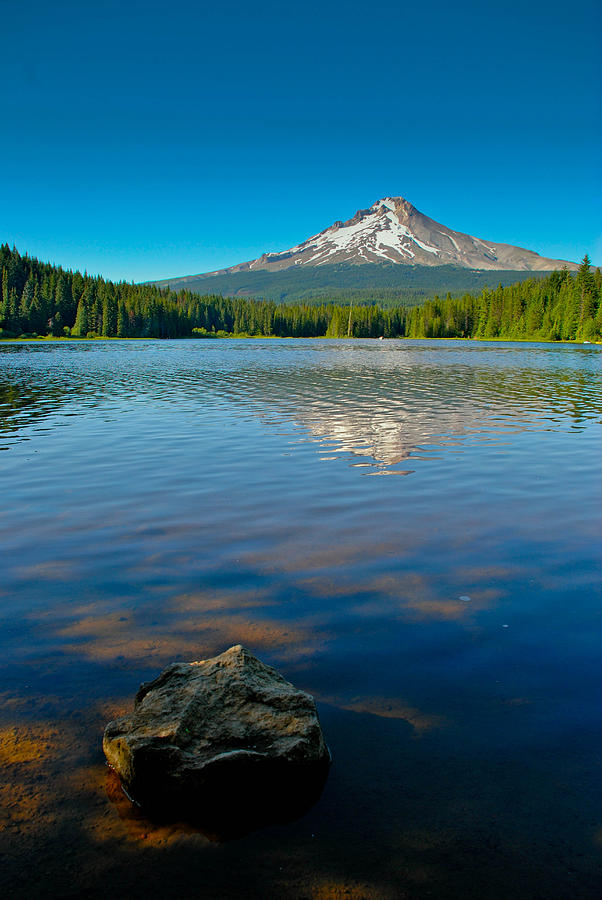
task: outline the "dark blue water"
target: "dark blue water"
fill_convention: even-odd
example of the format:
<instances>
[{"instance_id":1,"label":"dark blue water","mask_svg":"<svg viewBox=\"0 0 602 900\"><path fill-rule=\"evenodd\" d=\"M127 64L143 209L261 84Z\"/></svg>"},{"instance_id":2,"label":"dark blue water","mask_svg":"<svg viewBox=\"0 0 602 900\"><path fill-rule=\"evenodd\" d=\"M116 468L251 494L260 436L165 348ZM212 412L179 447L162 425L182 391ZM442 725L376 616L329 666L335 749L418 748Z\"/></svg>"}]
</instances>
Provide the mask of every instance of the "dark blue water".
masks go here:
<instances>
[{"instance_id":1,"label":"dark blue water","mask_svg":"<svg viewBox=\"0 0 602 900\"><path fill-rule=\"evenodd\" d=\"M17 895L119 892L143 897L149 872L166 897L597 897L602 839L599 772L601 739L600 534L602 403L601 350L595 347L467 342L463 341L225 341L0 343L0 729L0 750L8 775L2 794L7 887ZM100 745L104 722L129 707L136 687L171 661L205 658L240 642L315 695L335 761L323 798L307 817L288 827L271 828L226 845L138 821L107 784Z\"/></svg>"}]
</instances>

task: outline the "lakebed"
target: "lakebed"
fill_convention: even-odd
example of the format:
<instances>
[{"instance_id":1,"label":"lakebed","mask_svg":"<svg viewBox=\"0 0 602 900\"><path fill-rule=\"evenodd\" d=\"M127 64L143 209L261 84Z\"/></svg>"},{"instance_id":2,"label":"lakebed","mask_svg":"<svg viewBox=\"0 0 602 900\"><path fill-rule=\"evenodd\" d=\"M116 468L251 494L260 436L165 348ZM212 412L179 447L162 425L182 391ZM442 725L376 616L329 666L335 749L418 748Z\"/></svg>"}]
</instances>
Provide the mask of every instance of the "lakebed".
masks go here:
<instances>
[{"instance_id":1,"label":"lakebed","mask_svg":"<svg viewBox=\"0 0 602 900\"><path fill-rule=\"evenodd\" d=\"M602 378L596 346L435 341L117 341L15 342L0 345L1 613L0 754L6 775L2 787L2 891L10 896L144 896L223 897L594 898L600 884L600 539ZM101 743L104 724L129 708L138 685L171 661L208 658L240 642L314 696L334 761L322 798L302 819L220 844L185 826L153 825L132 808L103 762Z\"/></svg>"}]
</instances>

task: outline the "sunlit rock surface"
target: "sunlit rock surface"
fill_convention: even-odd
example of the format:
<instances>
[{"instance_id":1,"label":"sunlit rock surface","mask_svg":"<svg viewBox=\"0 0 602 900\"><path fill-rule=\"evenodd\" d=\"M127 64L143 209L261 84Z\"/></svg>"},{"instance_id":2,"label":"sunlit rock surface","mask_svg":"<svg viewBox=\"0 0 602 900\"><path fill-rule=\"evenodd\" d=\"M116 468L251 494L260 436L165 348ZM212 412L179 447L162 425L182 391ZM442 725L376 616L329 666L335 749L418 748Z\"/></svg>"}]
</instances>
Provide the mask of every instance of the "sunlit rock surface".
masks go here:
<instances>
[{"instance_id":1,"label":"sunlit rock surface","mask_svg":"<svg viewBox=\"0 0 602 900\"><path fill-rule=\"evenodd\" d=\"M194 820L209 830L227 837L273 821L293 819L310 807L320 795L330 765L330 755L324 740L313 697L297 688L238 644L213 659L169 665L156 679L142 685L137 693L132 714L107 724L102 745L108 762L117 771L128 794L148 812Z\"/></svg>"}]
</instances>

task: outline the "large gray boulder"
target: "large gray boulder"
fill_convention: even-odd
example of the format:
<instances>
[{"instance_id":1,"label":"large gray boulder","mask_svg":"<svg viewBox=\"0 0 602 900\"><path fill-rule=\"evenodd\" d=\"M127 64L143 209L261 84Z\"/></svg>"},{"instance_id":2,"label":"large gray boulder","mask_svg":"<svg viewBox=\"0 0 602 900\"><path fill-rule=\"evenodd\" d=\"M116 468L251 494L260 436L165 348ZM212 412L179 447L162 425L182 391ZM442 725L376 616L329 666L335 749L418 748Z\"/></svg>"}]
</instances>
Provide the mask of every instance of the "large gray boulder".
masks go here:
<instances>
[{"instance_id":1,"label":"large gray boulder","mask_svg":"<svg viewBox=\"0 0 602 900\"><path fill-rule=\"evenodd\" d=\"M294 818L314 803L320 794L330 765L330 755L324 740L313 698L286 681L276 670L264 664L239 644L212 659L170 665L153 681L142 684L136 696L133 713L107 724L102 745L109 764L117 771L129 796L149 812L195 820L207 829L224 836L244 832L257 825Z\"/></svg>"}]
</instances>

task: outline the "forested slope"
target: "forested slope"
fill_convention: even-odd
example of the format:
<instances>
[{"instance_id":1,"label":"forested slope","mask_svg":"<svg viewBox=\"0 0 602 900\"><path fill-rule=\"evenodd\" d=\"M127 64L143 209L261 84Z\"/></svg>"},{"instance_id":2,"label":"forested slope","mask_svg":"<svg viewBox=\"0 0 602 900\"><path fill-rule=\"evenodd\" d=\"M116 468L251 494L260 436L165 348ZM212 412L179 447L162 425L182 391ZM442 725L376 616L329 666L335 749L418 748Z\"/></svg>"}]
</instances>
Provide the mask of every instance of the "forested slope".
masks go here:
<instances>
[{"instance_id":1,"label":"forested slope","mask_svg":"<svg viewBox=\"0 0 602 900\"><path fill-rule=\"evenodd\" d=\"M5 245L0 246L0 337L34 336L95 337L209 337L220 333L274 336L435 337L459 337L548 340L602 340L602 276L599 269L592 273L587 255L575 276L566 270L492 290L486 289L475 295L429 299L422 306L384 308L378 305L306 304L281 304L212 295L202 296L186 291L177 292L152 286L110 281L63 269L19 253Z\"/></svg>"},{"instance_id":2,"label":"forested slope","mask_svg":"<svg viewBox=\"0 0 602 900\"><path fill-rule=\"evenodd\" d=\"M230 297L255 298L290 304L297 303L317 304L329 302L344 306L350 303L362 305L375 303L384 307L419 304L436 293L450 293L455 297L468 293L476 294L489 285L501 283L506 285L532 278L540 278L550 273L539 272L479 270L448 265L437 266L401 265L390 263L356 265L340 263L315 266L290 267L281 271L247 271L169 279L153 283L157 286L177 291L186 290L199 294L217 294Z\"/></svg>"}]
</instances>

